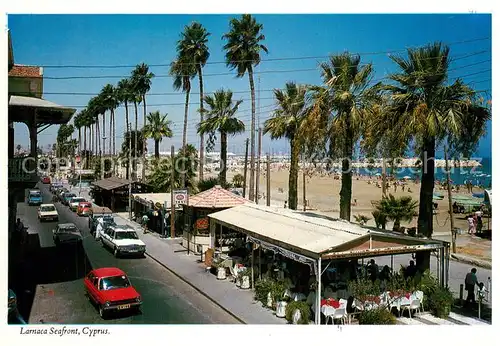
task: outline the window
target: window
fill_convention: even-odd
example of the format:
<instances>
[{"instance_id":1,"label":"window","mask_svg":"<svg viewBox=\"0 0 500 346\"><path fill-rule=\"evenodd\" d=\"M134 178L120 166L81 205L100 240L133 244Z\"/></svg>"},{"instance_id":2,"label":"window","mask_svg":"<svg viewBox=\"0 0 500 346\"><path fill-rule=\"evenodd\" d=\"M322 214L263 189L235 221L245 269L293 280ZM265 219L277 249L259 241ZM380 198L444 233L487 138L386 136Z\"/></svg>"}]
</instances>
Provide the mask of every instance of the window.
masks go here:
<instances>
[{"instance_id":1,"label":"window","mask_svg":"<svg viewBox=\"0 0 500 346\"><path fill-rule=\"evenodd\" d=\"M109 290L123 288L129 287L131 285L127 277L123 275L119 275L121 276L115 276L102 278L100 281L99 286L99 290Z\"/></svg>"},{"instance_id":2,"label":"window","mask_svg":"<svg viewBox=\"0 0 500 346\"><path fill-rule=\"evenodd\" d=\"M53 206L43 206L39 209L43 212L49 212L54 211L57 209Z\"/></svg>"},{"instance_id":3,"label":"window","mask_svg":"<svg viewBox=\"0 0 500 346\"><path fill-rule=\"evenodd\" d=\"M135 231L122 231L120 232L116 232L116 239L120 239L118 240L125 239L139 239L138 236Z\"/></svg>"}]
</instances>

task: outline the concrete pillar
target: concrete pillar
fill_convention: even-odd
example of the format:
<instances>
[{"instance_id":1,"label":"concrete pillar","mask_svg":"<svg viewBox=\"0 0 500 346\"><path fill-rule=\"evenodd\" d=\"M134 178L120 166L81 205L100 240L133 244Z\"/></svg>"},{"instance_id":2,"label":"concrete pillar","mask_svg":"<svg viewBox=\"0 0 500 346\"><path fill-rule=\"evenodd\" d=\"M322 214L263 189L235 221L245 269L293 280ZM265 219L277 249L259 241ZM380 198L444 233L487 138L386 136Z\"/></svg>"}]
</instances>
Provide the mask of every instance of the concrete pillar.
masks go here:
<instances>
[{"instance_id":1,"label":"concrete pillar","mask_svg":"<svg viewBox=\"0 0 500 346\"><path fill-rule=\"evenodd\" d=\"M14 156L15 151L14 138L14 124L13 122L9 122L8 127L8 158L13 158Z\"/></svg>"}]
</instances>

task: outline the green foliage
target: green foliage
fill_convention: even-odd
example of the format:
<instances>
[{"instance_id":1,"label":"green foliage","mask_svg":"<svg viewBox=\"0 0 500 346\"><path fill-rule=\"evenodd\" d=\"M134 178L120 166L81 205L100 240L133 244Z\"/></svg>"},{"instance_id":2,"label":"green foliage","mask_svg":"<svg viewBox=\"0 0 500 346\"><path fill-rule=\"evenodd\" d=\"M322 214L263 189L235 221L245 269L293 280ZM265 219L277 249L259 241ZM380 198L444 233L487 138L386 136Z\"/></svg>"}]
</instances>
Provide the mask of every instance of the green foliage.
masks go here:
<instances>
[{"instance_id":1,"label":"green foliage","mask_svg":"<svg viewBox=\"0 0 500 346\"><path fill-rule=\"evenodd\" d=\"M255 284L255 300L260 301L263 305L267 305L267 298L269 293L273 291L274 284L274 280L265 279L261 279L263 280L258 280Z\"/></svg>"},{"instance_id":2,"label":"green foliage","mask_svg":"<svg viewBox=\"0 0 500 346\"><path fill-rule=\"evenodd\" d=\"M359 224L363 225L370 220L370 218L364 215L359 214L354 216L356 222L361 223Z\"/></svg>"},{"instance_id":3,"label":"green foliage","mask_svg":"<svg viewBox=\"0 0 500 346\"><path fill-rule=\"evenodd\" d=\"M400 220L411 221L417 214L416 210L418 206L418 202L414 200L409 196L395 197L390 193L389 196L385 196L379 201L375 203L376 212L377 211L381 214L386 215L387 218L394 221L394 229L398 231L400 224Z\"/></svg>"},{"instance_id":4,"label":"green foliage","mask_svg":"<svg viewBox=\"0 0 500 346\"><path fill-rule=\"evenodd\" d=\"M381 294L380 289L380 282L377 280L374 282L367 278L359 278L349 282L348 287L349 285L349 290L353 296L361 301L365 301L367 296L377 296Z\"/></svg>"},{"instance_id":5,"label":"green foliage","mask_svg":"<svg viewBox=\"0 0 500 346\"><path fill-rule=\"evenodd\" d=\"M200 179L197 183L197 187L199 192L205 191L210 189L217 185L221 186L225 189L232 187L229 183L221 182L219 178L217 177L211 177L201 180Z\"/></svg>"},{"instance_id":6,"label":"green foliage","mask_svg":"<svg viewBox=\"0 0 500 346\"><path fill-rule=\"evenodd\" d=\"M436 290L428 297L428 306L435 316L440 318L444 318L448 317L452 305L454 301L453 295L451 291L450 291L448 287L444 287L438 286Z\"/></svg>"},{"instance_id":7,"label":"green foliage","mask_svg":"<svg viewBox=\"0 0 500 346\"><path fill-rule=\"evenodd\" d=\"M386 228L387 219L387 215L384 214L378 210L374 210L373 212L372 210L372 215L376 224L377 229L378 228L380 227L385 230Z\"/></svg>"},{"instance_id":8,"label":"green foliage","mask_svg":"<svg viewBox=\"0 0 500 346\"><path fill-rule=\"evenodd\" d=\"M370 310L365 310L360 313L358 317L359 323L361 325L392 325L396 324L396 317L387 309L382 307Z\"/></svg>"},{"instance_id":9,"label":"green foliage","mask_svg":"<svg viewBox=\"0 0 500 346\"><path fill-rule=\"evenodd\" d=\"M285 311L287 321L291 323L293 322L293 316L296 310L300 310L300 318L298 322L298 324L309 324L311 313L311 309L309 305L305 302L303 301L292 301L287 304Z\"/></svg>"},{"instance_id":10,"label":"green foliage","mask_svg":"<svg viewBox=\"0 0 500 346\"><path fill-rule=\"evenodd\" d=\"M242 188L244 184L244 176L241 174L239 173L234 176L233 175L232 182L233 186L237 188Z\"/></svg>"},{"instance_id":11,"label":"green foliage","mask_svg":"<svg viewBox=\"0 0 500 346\"><path fill-rule=\"evenodd\" d=\"M136 157L141 157L144 151L144 145L145 139L143 131L137 131L137 146L135 145L136 131L133 130L125 132L121 150L121 157L123 158L124 162L128 162L129 148L129 143L131 140L131 150L132 148L131 154L132 158Z\"/></svg>"},{"instance_id":12,"label":"green foliage","mask_svg":"<svg viewBox=\"0 0 500 346\"><path fill-rule=\"evenodd\" d=\"M271 295L272 293L273 302L283 301L285 300L284 295L286 291L287 288L284 282L280 281L274 281L272 288Z\"/></svg>"}]
</instances>

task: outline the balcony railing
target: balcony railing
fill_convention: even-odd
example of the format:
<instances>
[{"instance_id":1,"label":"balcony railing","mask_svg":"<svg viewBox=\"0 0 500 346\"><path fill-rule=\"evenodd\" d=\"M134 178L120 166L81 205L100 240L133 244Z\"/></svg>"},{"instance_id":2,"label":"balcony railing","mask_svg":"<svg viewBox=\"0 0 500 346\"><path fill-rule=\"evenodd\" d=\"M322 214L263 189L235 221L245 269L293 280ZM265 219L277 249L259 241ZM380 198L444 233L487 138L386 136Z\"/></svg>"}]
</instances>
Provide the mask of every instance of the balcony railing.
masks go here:
<instances>
[{"instance_id":1,"label":"balcony railing","mask_svg":"<svg viewBox=\"0 0 500 346\"><path fill-rule=\"evenodd\" d=\"M36 159L32 157L25 157L19 158L8 159L8 182L32 182L38 180L36 168Z\"/></svg>"}]
</instances>

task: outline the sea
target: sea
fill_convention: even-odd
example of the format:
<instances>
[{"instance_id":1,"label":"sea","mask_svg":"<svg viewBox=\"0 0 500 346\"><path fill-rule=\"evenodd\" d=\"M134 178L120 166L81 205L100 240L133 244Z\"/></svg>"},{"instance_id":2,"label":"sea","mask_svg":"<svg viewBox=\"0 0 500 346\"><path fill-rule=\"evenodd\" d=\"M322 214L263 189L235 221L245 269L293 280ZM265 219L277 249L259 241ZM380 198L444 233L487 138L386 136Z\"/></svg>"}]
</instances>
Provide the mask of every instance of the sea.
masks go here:
<instances>
[{"instance_id":1,"label":"sea","mask_svg":"<svg viewBox=\"0 0 500 346\"><path fill-rule=\"evenodd\" d=\"M470 179L474 185L483 187L488 189L492 187L492 162L491 158L483 158L481 161L481 166L477 167L453 167L450 161L450 178L453 184L463 184ZM405 177L408 177L412 179L421 177L421 171L415 167L396 167L393 173L397 178L401 179ZM356 171L362 175L372 175L381 174L382 170L381 168L374 168L370 169L360 168ZM441 181L446 181L447 177L445 168L437 167L435 169L435 179ZM386 171L387 174L391 174L391 170L387 166Z\"/></svg>"}]
</instances>

